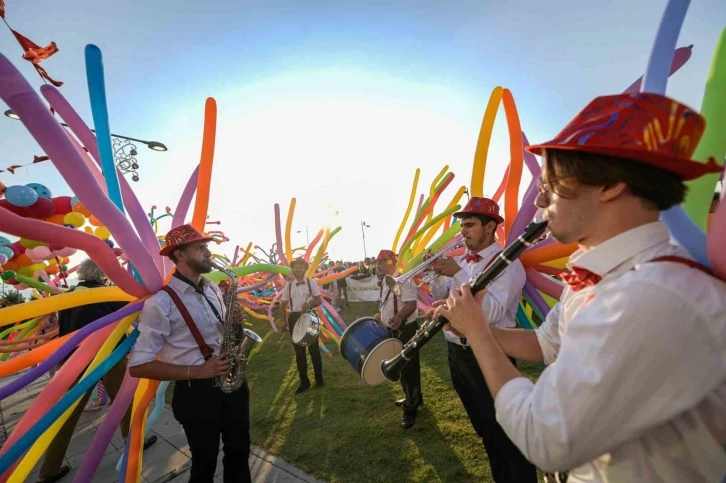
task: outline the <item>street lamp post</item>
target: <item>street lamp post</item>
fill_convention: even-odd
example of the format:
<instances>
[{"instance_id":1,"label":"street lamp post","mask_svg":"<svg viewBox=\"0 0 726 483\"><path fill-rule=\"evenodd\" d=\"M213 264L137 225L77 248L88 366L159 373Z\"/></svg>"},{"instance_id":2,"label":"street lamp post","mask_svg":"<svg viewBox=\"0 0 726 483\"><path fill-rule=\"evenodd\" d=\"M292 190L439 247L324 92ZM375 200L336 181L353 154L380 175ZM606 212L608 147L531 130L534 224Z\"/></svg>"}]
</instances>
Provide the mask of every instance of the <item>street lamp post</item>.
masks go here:
<instances>
[{"instance_id":1,"label":"street lamp post","mask_svg":"<svg viewBox=\"0 0 726 483\"><path fill-rule=\"evenodd\" d=\"M365 228L370 228L370 225L367 224L363 221L361 221L361 226L363 243L364 253L364 258L367 258L367 253L365 239Z\"/></svg>"},{"instance_id":2,"label":"street lamp post","mask_svg":"<svg viewBox=\"0 0 726 483\"><path fill-rule=\"evenodd\" d=\"M306 225L305 230L307 242L308 247L310 245L310 241L309 236L308 226ZM296 233L300 234L303 231L299 230Z\"/></svg>"},{"instance_id":3,"label":"street lamp post","mask_svg":"<svg viewBox=\"0 0 726 483\"><path fill-rule=\"evenodd\" d=\"M136 156L138 155L137 146L133 143L139 143L144 144L151 150L163 152L169 150L163 143L155 141L147 141L111 133L112 139L112 147L114 154L114 159L118 168L125 174L132 174L132 181L139 181L139 177L138 173L139 165ZM14 120L20 120L19 116L11 110L7 109L4 113L5 116ZM64 123L60 123L64 128L69 126ZM90 130L95 133L95 130Z\"/></svg>"}]
</instances>

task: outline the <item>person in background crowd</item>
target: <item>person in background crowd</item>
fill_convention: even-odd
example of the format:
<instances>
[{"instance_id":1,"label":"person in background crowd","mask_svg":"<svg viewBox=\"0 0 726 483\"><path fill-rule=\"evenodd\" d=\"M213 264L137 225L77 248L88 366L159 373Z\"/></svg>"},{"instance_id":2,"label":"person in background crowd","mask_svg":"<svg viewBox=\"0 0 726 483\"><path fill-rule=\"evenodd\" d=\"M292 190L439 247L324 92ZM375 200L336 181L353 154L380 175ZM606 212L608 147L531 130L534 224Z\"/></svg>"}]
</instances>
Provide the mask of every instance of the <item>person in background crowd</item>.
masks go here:
<instances>
[{"instance_id":1,"label":"person in background crowd","mask_svg":"<svg viewBox=\"0 0 726 483\"><path fill-rule=\"evenodd\" d=\"M47 448L39 473L39 482L50 483L58 481L70 472L71 468L67 465L62 465L75 428L95 387L87 391ZM58 315L58 336L62 337L78 330L97 320L118 310L125 306L127 302L100 302L76 307L60 311ZM108 280L104 273L92 259L85 259L80 265L77 274L80 281L71 291L84 290L107 286ZM125 356L103 376L102 380L112 400L116 397L126 373L127 359ZM131 407L129 407L120 423L121 434L124 439L128 438L131 415ZM154 434L145 439L144 450L154 444L158 440ZM65 363L73 353L72 351L61 364Z\"/></svg>"}]
</instances>

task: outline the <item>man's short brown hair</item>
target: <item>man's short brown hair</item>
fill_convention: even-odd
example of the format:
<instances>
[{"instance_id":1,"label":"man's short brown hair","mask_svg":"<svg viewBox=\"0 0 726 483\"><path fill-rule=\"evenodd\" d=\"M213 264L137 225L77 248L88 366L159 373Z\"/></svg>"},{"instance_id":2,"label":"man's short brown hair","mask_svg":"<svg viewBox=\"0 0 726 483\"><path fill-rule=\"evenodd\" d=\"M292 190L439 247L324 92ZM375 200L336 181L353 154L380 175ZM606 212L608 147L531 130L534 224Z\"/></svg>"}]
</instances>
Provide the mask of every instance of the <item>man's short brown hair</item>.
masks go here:
<instances>
[{"instance_id":1,"label":"man's short brown hair","mask_svg":"<svg viewBox=\"0 0 726 483\"><path fill-rule=\"evenodd\" d=\"M625 183L633 194L660 211L666 210L684 201L687 188L682 180L673 173L645 164L604 155L581 152L552 149L547 149L544 154L547 180L552 190L565 198L572 195L562 183L564 179L573 178L580 184L588 186L602 186L619 182Z\"/></svg>"}]
</instances>

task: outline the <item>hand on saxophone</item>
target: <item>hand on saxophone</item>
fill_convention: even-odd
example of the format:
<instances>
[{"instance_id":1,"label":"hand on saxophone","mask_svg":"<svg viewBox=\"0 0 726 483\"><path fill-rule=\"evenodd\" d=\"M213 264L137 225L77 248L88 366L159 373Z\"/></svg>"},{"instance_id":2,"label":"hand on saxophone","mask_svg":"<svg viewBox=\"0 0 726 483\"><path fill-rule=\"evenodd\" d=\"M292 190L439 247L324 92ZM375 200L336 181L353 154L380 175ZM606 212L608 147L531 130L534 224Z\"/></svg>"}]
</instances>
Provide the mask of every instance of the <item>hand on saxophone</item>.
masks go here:
<instances>
[{"instance_id":1,"label":"hand on saxophone","mask_svg":"<svg viewBox=\"0 0 726 483\"><path fill-rule=\"evenodd\" d=\"M213 357L206 361L203 365L194 366L190 372L193 379L210 379L219 376L223 376L227 374L232 364L232 359L228 352L224 352L217 357Z\"/></svg>"}]
</instances>

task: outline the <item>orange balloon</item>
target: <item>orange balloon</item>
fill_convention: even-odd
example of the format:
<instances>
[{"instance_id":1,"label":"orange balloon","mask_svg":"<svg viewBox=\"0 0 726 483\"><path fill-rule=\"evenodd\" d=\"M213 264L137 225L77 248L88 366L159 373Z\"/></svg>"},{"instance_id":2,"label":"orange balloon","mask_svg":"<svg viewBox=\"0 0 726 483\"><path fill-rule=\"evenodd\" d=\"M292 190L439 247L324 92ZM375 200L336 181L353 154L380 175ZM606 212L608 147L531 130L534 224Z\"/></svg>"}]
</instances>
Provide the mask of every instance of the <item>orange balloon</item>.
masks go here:
<instances>
[{"instance_id":1,"label":"orange balloon","mask_svg":"<svg viewBox=\"0 0 726 483\"><path fill-rule=\"evenodd\" d=\"M535 249L530 252L524 254L519 258L524 266L529 266L538 264L565 257L569 257L577 248L577 243L565 244L556 243L545 247Z\"/></svg>"},{"instance_id":2,"label":"orange balloon","mask_svg":"<svg viewBox=\"0 0 726 483\"><path fill-rule=\"evenodd\" d=\"M202 149L199 170L196 197L192 221L192 226L202 233L205 227L209 200L212 169L214 154L216 132L217 110L216 100L210 97L206 99L205 108L205 114Z\"/></svg>"},{"instance_id":3,"label":"orange balloon","mask_svg":"<svg viewBox=\"0 0 726 483\"><path fill-rule=\"evenodd\" d=\"M62 265L66 265L70 262L69 257L62 257L61 259L61 263Z\"/></svg>"},{"instance_id":4,"label":"orange balloon","mask_svg":"<svg viewBox=\"0 0 726 483\"><path fill-rule=\"evenodd\" d=\"M77 212L81 214L87 218L91 216L92 216L90 211L80 202L79 202L74 205L73 204L72 210L73 212Z\"/></svg>"},{"instance_id":5,"label":"orange balloon","mask_svg":"<svg viewBox=\"0 0 726 483\"><path fill-rule=\"evenodd\" d=\"M508 236L518 210L518 195L523 167L523 140L520 122L514 99L510 90L505 88L502 97L507 123L510 141L510 162L505 191L504 196L504 215L505 235Z\"/></svg>"},{"instance_id":6,"label":"orange balloon","mask_svg":"<svg viewBox=\"0 0 726 483\"><path fill-rule=\"evenodd\" d=\"M102 224L95 216L91 216L88 218L88 222L92 225L98 227L98 226L102 226Z\"/></svg>"},{"instance_id":7,"label":"orange balloon","mask_svg":"<svg viewBox=\"0 0 726 483\"><path fill-rule=\"evenodd\" d=\"M90 234L94 234L94 231L92 227L86 226L84 229L86 233Z\"/></svg>"},{"instance_id":8,"label":"orange balloon","mask_svg":"<svg viewBox=\"0 0 726 483\"><path fill-rule=\"evenodd\" d=\"M51 275L53 275L57 274L60 270L59 266L57 264L55 265L50 265L46 266L45 271L47 273Z\"/></svg>"},{"instance_id":9,"label":"orange balloon","mask_svg":"<svg viewBox=\"0 0 726 483\"><path fill-rule=\"evenodd\" d=\"M6 270L17 271L20 267L16 262L15 260L10 260L3 265L3 269Z\"/></svg>"},{"instance_id":10,"label":"orange balloon","mask_svg":"<svg viewBox=\"0 0 726 483\"><path fill-rule=\"evenodd\" d=\"M45 219L46 222L52 223L58 225L63 225L64 223L64 214L57 214Z\"/></svg>"},{"instance_id":11,"label":"orange balloon","mask_svg":"<svg viewBox=\"0 0 726 483\"><path fill-rule=\"evenodd\" d=\"M23 254L19 254L15 259L15 262L21 267L27 267L34 264L32 263L34 263L25 253L21 253Z\"/></svg>"}]
</instances>

